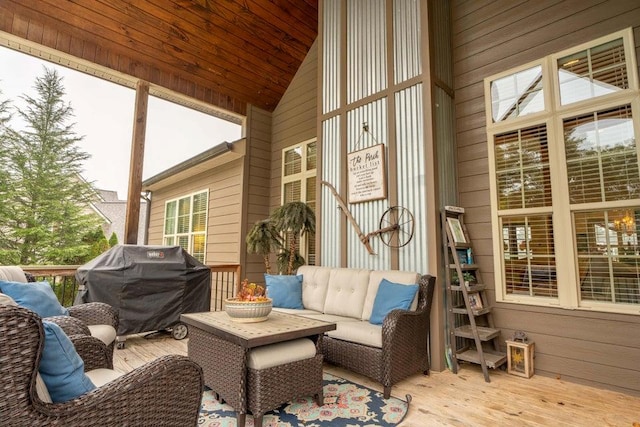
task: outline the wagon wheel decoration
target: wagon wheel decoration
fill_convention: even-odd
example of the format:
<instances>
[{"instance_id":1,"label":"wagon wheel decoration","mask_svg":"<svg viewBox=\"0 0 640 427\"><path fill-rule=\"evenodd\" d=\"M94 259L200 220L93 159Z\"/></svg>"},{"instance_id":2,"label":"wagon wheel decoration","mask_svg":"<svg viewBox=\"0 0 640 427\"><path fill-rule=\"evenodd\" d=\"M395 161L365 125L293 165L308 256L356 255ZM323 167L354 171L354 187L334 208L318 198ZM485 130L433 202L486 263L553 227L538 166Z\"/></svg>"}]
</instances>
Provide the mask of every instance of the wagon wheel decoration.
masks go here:
<instances>
[{"instance_id":1,"label":"wagon wheel decoration","mask_svg":"<svg viewBox=\"0 0 640 427\"><path fill-rule=\"evenodd\" d=\"M400 206L393 206L386 210L383 214L380 220L379 230L373 231L367 235L379 234L383 243L392 248L399 248L408 244L412 239L414 232L414 215L407 209Z\"/></svg>"},{"instance_id":2,"label":"wagon wheel decoration","mask_svg":"<svg viewBox=\"0 0 640 427\"><path fill-rule=\"evenodd\" d=\"M378 230L373 231L365 235L361 230L348 208L346 204L337 192L334 186L325 181L320 181L323 185L327 186L335 197L342 211L354 228L361 241L371 255L376 255L370 244L370 237L379 235L382 242L386 245L392 248L399 248L408 244L412 239L414 232L414 215L407 209L400 206L393 206L386 210L381 217Z\"/></svg>"}]
</instances>

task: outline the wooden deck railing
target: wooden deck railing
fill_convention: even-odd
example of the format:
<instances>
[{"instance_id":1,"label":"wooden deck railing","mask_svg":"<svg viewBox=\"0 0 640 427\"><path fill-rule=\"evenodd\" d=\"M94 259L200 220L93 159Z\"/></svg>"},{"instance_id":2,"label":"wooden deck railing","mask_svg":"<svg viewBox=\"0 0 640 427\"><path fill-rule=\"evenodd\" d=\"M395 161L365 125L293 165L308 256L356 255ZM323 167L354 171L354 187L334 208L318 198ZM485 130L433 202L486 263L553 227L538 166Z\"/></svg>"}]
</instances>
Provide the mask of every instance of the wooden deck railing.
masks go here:
<instances>
[{"instance_id":1,"label":"wooden deck railing","mask_svg":"<svg viewBox=\"0 0 640 427\"><path fill-rule=\"evenodd\" d=\"M62 305L66 307L73 305L79 286L75 279L75 275L78 265L68 265L62 266L42 265L38 266L34 265L28 266L21 266L24 272L33 275L36 280L40 281L44 280L48 281Z\"/></svg>"},{"instance_id":2,"label":"wooden deck railing","mask_svg":"<svg viewBox=\"0 0 640 427\"><path fill-rule=\"evenodd\" d=\"M230 264L228 265L210 265L212 273L211 282L212 280L211 293L211 311L219 311L224 309L224 300L227 298L233 297L240 285L241 270L240 265L234 264Z\"/></svg>"},{"instance_id":3,"label":"wooden deck railing","mask_svg":"<svg viewBox=\"0 0 640 427\"><path fill-rule=\"evenodd\" d=\"M66 307L73 305L75 299L79 289L79 285L75 279L75 275L76 271L79 266L75 265L65 266L22 266L23 271L32 275L37 281L45 280L49 282L62 305ZM239 288L241 273L240 265L234 264L227 265L209 265L211 272L211 311L218 311L223 309L225 299L234 296L236 291Z\"/></svg>"}]
</instances>

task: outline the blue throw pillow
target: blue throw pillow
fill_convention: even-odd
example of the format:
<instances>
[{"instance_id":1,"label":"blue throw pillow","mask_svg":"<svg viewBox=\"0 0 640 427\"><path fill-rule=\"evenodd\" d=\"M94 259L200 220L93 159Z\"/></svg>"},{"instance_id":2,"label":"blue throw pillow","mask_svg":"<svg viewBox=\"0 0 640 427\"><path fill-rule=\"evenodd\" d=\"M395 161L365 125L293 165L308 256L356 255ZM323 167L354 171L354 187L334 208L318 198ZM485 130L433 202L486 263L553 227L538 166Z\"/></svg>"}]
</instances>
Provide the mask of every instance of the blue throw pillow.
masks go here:
<instances>
[{"instance_id":1,"label":"blue throw pillow","mask_svg":"<svg viewBox=\"0 0 640 427\"><path fill-rule=\"evenodd\" d=\"M54 403L64 402L75 398L96 388L84 372L84 363L76 351L70 339L56 323L42 321L45 333L45 340L40 363L39 371L50 395Z\"/></svg>"},{"instance_id":2,"label":"blue throw pillow","mask_svg":"<svg viewBox=\"0 0 640 427\"><path fill-rule=\"evenodd\" d=\"M69 315L68 310L61 305L48 282L30 282L26 283L5 281L0 281L0 292L12 297L18 305L36 312L42 318L61 315Z\"/></svg>"},{"instance_id":3,"label":"blue throw pillow","mask_svg":"<svg viewBox=\"0 0 640 427\"><path fill-rule=\"evenodd\" d=\"M302 287L303 275L272 275L264 274L267 292L267 296L272 299L272 303L273 307L295 309L303 309L304 307L302 301Z\"/></svg>"},{"instance_id":4,"label":"blue throw pillow","mask_svg":"<svg viewBox=\"0 0 640 427\"><path fill-rule=\"evenodd\" d=\"M374 302L371 316L369 322L372 324L382 325L384 319L388 313L395 309L401 309L406 310L410 307L419 287L417 284L404 285L391 282L384 278L380 283Z\"/></svg>"}]
</instances>

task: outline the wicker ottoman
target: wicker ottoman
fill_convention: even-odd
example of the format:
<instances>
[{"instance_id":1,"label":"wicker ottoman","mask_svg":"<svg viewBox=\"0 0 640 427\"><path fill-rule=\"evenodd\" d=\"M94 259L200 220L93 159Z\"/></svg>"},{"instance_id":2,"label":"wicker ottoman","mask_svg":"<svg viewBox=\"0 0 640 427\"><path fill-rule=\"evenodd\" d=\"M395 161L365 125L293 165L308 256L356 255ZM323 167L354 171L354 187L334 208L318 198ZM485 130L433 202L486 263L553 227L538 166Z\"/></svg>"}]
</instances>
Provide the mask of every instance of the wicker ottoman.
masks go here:
<instances>
[{"instance_id":1,"label":"wicker ottoman","mask_svg":"<svg viewBox=\"0 0 640 427\"><path fill-rule=\"evenodd\" d=\"M264 413L298 397L314 396L316 402L319 406L323 405L322 377L323 373L322 364L323 359L321 354L316 354L316 346L312 340L307 338L293 340L259 347L250 350L247 360L247 410L254 416L254 426L261 427ZM243 425L243 420L239 417L239 426Z\"/></svg>"}]
</instances>

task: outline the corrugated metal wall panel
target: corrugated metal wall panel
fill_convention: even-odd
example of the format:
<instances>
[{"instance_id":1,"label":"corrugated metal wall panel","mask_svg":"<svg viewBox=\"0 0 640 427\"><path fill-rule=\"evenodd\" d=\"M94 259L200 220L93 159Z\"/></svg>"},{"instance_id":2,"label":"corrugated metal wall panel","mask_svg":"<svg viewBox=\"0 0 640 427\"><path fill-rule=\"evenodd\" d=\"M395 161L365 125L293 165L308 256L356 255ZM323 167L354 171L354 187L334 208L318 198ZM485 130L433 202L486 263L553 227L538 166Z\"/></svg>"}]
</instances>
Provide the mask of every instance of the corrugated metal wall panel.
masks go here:
<instances>
[{"instance_id":1,"label":"corrugated metal wall panel","mask_svg":"<svg viewBox=\"0 0 640 427\"><path fill-rule=\"evenodd\" d=\"M348 152L357 151L378 144L383 144L387 147L388 135L387 100L384 98L350 111L347 115L347 134ZM379 237L375 236L370 239L371 246L377 255L370 255L360 240L353 227L349 223L349 229L347 235L348 268L390 269L390 249L380 241ZM365 235L379 228L379 222L382 215L389 206L388 199L373 201L369 201L361 203L349 204L349 208L355 220ZM366 121L369 132L363 132L363 125ZM388 150L385 150L385 158L388 159Z\"/></svg>"},{"instance_id":2,"label":"corrugated metal wall panel","mask_svg":"<svg viewBox=\"0 0 640 427\"><path fill-rule=\"evenodd\" d=\"M448 86L451 88L453 87L453 70L451 32L451 24L450 19L451 9L450 2L433 1L432 4L432 10L430 11L434 16L433 21L436 28L432 31L432 35L435 39L433 44L434 48L434 65L435 75Z\"/></svg>"},{"instance_id":3,"label":"corrugated metal wall panel","mask_svg":"<svg viewBox=\"0 0 640 427\"><path fill-rule=\"evenodd\" d=\"M457 187L456 164L456 149L454 131L454 108L452 98L441 88L435 87L434 93L435 99L435 135L438 155L439 175L439 193L442 206L457 204Z\"/></svg>"},{"instance_id":4,"label":"corrugated metal wall panel","mask_svg":"<svg viewBox=\"0 0 640 427\"><path fill-rule=\"evenodd\" d=\"M349 0L347 6L347 102L351 103L387 88L386 31L386 0Z\"/></svg>"},{"instance_id":5,"label":"corrugated metal wall panel","mask_svg":"<svg viewBox=\"0 0 640 427\"><path fill-rule=\"evenodd\" d=\"M420 55L421 48L420 25L420 0L394 0L394 15L393 19L394 33L394 42L395 82L399 83L419 75L422 73Z\"/></svg>"},{"instance_id":6,"label":"corrugated metal wall panel","mask_svg":"<svg viewBox=\"0 0 640 427\"><path fill-rule=\"evenodd\" d=\"M322 232L321 259L321 265L329 267L340 267L341 253L341 233L340 224L342 213L336 199L328 188L322 184L321 188L322 214L320 215ZM340 133L340 115L322 122L323 133L322 140L322 180L332 184L336 189L340 189L340 172L342 164Z\"/></svg>"},{"instance_id":7,"label":"corrugated metal wall panel","mask_svg":"<svg viewBox=\"0 0 640 427\"><path fill-rule=\"evenodd\" d=\"M325 0L323 11L323 107L323 113L327 113L336 110L340 105L340 70L341 46L340 39L341 33L340 4L341 0Z\"/></svg>"},{"instance_id":8,"label":"corrugated metal wall panel","mask_svg":"<svg viewBox=\"0 0 640 427\"><path fill-rule=\"evenodd\" d=\"M424 273L430 272L427 255L426 198L424 156L424 134L422 88L422 83L396 93L396 139L398 167L397 171L398 193L398 205L407 209L413 214L415 227L412 240L399 250L399 269Z\"/></svg>"}]
</instances>

